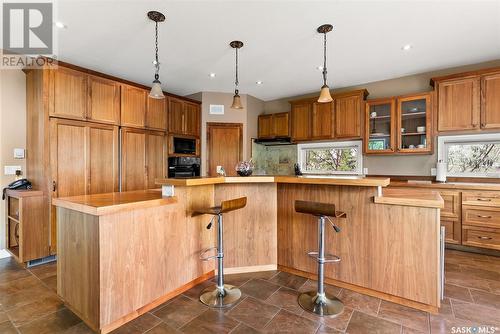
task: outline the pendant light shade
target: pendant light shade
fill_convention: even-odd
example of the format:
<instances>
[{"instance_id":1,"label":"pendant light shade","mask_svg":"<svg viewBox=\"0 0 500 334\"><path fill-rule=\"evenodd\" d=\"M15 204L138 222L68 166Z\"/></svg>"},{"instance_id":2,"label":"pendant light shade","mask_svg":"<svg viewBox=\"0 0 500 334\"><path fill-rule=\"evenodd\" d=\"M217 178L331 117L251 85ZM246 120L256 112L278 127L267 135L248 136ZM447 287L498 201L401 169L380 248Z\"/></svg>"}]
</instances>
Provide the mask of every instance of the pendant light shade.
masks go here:
<instances>
[{"instance_id":1,"label":"pendant light shade","mask_svg":"<svg viewBox=\"0 0 500 334\"><path fill-rule=\"evenodd\" d=\"M326 34L331 31L333 30L333 26L329 24L325 24L317 28L318 33L322 33L324 36L324 56L323 73L322 71L323 77L323 85L321 88L320 95L317 101L317 102L322 103L327 103L333 101L333 99L331 96L329 87L327 84L327 67L326 63L327 43L327 39Z\"/></svg>"},{"instance_id":2,"label":"pendant light shade","mask_svg":"<svg viewBox=\"0 0 500 334\"><path fill-rule=\"evenodd\" d=\"M158 54L158 22L162 22L165 20L165 16L161 13L156 11L151 11L146 14L151 20L155 22L155 59L153 62L155 73L153 83L149 95L151 98L160 99L164 99L165 97L162 90L161 83L159 79L159 70L160 66Z\"/></svg>"},{"instance_id":3,"label":"pendant light shade","mask_svg":"<svg viewBox=\"0 0 500 334\"><path fill-rule=\"evenodd\" d=\"M233 97L233 102L230 108L235 109L243 109L243 106L241 102L241 98L239 94L238 85L239 85L238 74L238 51L242 46L243 48L243 42L239 41L232 41L230 44L231 47L235 49L236 57L235 56L236 61L235 62L236 66L235 71L235 93Z\"/></svg>"}]
</instances>

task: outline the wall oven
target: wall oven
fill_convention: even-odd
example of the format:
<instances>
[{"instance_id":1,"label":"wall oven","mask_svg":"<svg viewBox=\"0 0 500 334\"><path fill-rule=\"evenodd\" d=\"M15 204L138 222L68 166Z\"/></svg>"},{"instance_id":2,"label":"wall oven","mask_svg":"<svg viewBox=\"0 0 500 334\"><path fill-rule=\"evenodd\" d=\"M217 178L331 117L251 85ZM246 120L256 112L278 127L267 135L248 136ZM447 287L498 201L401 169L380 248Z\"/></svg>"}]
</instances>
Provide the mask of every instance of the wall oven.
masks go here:
<instances>
[{"instance_id":1,"label":"wall oven","mask_svg":"<svg viewBox=\"0 0 500 334\"><path fill-rule=\"evenodd\" d=\"M168 178L186 178L200 176L200 158L194 157L168 157Z\"/></svg>"}]
</instances>

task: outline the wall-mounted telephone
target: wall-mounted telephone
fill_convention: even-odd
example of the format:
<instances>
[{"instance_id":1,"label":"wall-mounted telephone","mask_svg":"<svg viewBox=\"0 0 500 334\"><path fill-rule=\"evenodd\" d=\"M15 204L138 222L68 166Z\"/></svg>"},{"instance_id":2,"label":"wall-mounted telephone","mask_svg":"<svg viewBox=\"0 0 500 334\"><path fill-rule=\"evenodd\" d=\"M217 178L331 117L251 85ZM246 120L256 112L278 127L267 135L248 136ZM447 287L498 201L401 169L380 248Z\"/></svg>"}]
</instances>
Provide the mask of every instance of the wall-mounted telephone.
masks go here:
<instances>
[{"instance_id":1,"label":"wall-mounted telephone","mask_svg":"<svg viewBox=\"0 0 500 334\"><path fill-rule=\"evenodd\" d=\"M3 191L2 200L5 200L5 196L7 188L8 189L32 189L32 185L31 182L26 179L22 179L11 182L5 189L4 187Z\"/></svg>"}]
</instances>

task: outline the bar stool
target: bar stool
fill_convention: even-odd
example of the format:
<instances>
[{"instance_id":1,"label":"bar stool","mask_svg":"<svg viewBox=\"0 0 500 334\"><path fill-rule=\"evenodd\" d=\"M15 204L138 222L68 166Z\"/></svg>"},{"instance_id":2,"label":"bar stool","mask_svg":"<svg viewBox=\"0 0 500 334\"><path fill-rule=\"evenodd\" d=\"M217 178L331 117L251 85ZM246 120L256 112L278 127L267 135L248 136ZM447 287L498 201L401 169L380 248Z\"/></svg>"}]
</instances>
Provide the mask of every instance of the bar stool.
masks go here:
<instances>
[{"instance_id":1,"label":"bar stool","mask_svg":"<svg viewBox=\"0 0 500 334\"><path fill-rule=\"evenodd\" d=\"M340 232L340 228L334 224L330 217L337 218L346 218L345 212L336 211L333 204L295 200L295 211L301 213L310 214L318 218L318 252L309 252L308 255L316 259L318 264L317 274L318 280L317 291L310 291L300 294L298 298L298 302L302 309L320 316L335 316L339 315L343 312L344 306L342 302L334 296L327 294L324 289L324 267L325 263L338 262L341 260L338 256L331 254L325 254L325 242L324 238L325 232L325 218L329 220L335 232Z\"/></svg>"},{"instance_id":2,"label":"bar stool","mask_svg":"<svg viewBox=\"0 0 500 334\"><path fill-rule=\"evenodd\" d=\"M217 246L204 249L200 254L200 259L203 261L208 261L216 258L218 267L217 282L216 287L206 287L201 293L199 298L202 303L208 306L218 308L228 307L235 303L241 296L241 291L237 288L231 285L224 285L223 260L224 255L223 250L223 214L229 212L240 209L246 206L247 200L246 196L235 199L222 201L220 206L213 207L196 211L192 213L192 217L206 214L213 215L211 220L206 229L211 229L213 221L217 218ZM216 255L206 256L206 252L216 249L217 251Z\"/></svg>"}]
</instances>

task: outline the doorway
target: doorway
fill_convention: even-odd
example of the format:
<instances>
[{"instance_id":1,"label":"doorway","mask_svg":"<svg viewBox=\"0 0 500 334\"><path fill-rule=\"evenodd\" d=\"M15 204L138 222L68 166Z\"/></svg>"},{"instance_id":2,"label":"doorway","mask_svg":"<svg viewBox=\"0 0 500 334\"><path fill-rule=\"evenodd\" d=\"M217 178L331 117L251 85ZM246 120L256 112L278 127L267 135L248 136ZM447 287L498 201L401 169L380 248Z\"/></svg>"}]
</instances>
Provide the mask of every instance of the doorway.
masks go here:
<instances>
[{"instance_id":1,"label":"doorway","mask_svg":"<svg viewBox=\"0 0 500 334\"><path fill-rule=\"evenodd\" d=\"M233 176L237 175L235 168L238 162L240 162L243 158L243 123L215 123L209 122L207 125L207 160L208 164L207 173L210 176L217 176L217 166L223 166L227 176Z\"/></svg>"}]
</instances>

